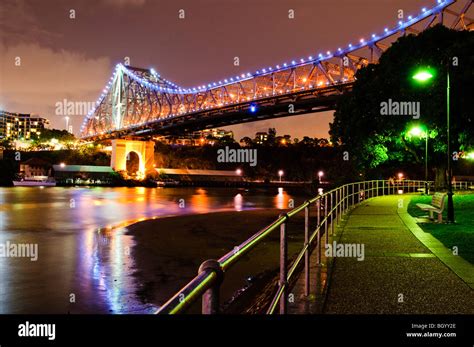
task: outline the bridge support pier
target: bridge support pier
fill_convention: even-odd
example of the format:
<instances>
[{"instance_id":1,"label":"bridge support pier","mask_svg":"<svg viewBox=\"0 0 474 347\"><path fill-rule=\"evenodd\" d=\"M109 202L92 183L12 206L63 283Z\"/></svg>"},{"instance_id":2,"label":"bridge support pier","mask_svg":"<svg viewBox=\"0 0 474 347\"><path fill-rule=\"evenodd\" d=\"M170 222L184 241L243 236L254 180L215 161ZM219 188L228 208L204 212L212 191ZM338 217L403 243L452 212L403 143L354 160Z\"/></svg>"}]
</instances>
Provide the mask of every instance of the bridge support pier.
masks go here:
<instances>
[{"instance_id":1,"label":"bridge support pier","mask_svg":"<svg viewBox=\"0 0 474 347\"><path fill-rule=\"evenodd\" d=\"M130 157L131 153L135 153L139 157L138 173L144 175L146 171L154 168L154 141L140 141L134 140L114 139L112 142L111 166L114 171L127 171L127 159Z\"/></svg>"}]
</instances>

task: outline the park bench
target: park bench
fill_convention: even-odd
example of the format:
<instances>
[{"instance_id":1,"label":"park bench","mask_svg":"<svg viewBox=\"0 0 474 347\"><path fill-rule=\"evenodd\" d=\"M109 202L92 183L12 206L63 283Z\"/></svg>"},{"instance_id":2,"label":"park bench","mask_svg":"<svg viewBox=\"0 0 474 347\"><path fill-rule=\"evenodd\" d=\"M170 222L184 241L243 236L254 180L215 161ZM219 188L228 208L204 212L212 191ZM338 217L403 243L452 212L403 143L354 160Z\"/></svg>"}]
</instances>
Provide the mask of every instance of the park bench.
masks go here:
<instances>
[{"instance_id":1,"label":"park bench","mask_svg":"<svg viewBox=\"0 0 474 347\"><path fill-rule=\"evenodd\" d=\"M415 205L419 208L424 211L429 211L430 215L430 219L434 219L433 214L434 212L438 214L438 222L441 223L442 221L442 213L444 209L445 203L445 199L447 195L448 194L442 193L435 193L432 198L431 204L424 204L418 203Z\"/></svg>"}]
</instances>

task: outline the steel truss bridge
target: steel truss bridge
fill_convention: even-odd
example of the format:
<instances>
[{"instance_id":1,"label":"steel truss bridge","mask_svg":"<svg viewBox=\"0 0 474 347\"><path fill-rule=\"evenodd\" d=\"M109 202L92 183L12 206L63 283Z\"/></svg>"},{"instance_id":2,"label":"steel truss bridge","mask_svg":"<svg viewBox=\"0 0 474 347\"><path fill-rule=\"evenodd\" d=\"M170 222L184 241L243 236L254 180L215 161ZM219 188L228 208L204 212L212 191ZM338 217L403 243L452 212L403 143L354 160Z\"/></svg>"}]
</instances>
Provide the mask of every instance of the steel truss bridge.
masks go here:
<instances>
[{"instance_id":1,"label":"steel truss bridge","mask_svg":"<svg viewBox=\"0 0 474 347\"><path fill-rule=\"evenodd\" d=\"M408 34L417 34L438 23L454 29L472 30L473 20L467 16L473 0L439 0L432 8L422 8L419 14L407 17L396 24L357 42L335 50L261 69L253 73L246 73L218 81L190 88L183 88L163 78L152 69L145 69L117 64L113 74L96 103L95 109L91 110L85 118L81 127L81 137L85 140L101 140L134 136L146 137L155 134L174 134L267 119L313 113L334 109L338 97L346 91L351 89L358 69L371 63L376 63L383 52L401 36Z\"/></svg>"}]
</instances>

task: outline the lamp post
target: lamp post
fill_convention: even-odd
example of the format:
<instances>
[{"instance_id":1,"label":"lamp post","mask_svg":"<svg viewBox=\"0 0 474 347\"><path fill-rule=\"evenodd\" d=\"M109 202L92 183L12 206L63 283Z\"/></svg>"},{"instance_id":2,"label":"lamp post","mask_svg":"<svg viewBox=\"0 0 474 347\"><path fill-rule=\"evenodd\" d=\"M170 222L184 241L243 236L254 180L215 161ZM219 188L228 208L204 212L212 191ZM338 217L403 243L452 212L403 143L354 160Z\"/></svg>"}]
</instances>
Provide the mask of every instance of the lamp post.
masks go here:
<instances>
[{"instance_id":1,"label":"lamp post","mask_svg":"<svg viewBox=\"0 0 474 347\"><path fill-rule=\"evenodd\" d=\"M321 184L321 180L324 174L324 172L322 171L320 171L318 172L319 184Z\"/></svg>"},{"instance_id":2,"label":"lamp post","mask_svg":"<svg viewBox=\"0 0 474 347\"><path fill-rule=\"evenodd\" d=\"M284 173L283 170L279 170L278 172L279 178L280 183L282 181L282 177Z\"/></svg>"},{"instance_id":3,"label":"lamp post","mask_svg":"<svg viewBox=\"0 0 474 347\"><path fill-rule=\"evenodd\" d=\"M450 82L449 67L449 63L447 63L446 66L447 81L446 86L446 103L447 125L447 170L448 190L447 195L448 199L447 214L447 223L454 223L454 211L453 198L451 170L450 128ZM412 78L417 81L422 83L427 81L431 79L433 75L428 69L419 70Z\"/></svg>"},{"instance_id":4,"label":"lamp post","mask_svg":"<svg viewBox=\"0 0 474 347\"><path fill-rule=\"evenodd\" d=\"M446 100L447 107L446 112L447 110L447 171L448 187L448 191L447 195L448 199L447 222L450 223L454 223L454 214L453 193L452 188L451 165L451 161L450 138L450 83L449 68L447 65L447 86L446 93L447 99Z\"/></svg>"},{"instance_id":5,"label":"lamp post","mask_svg":"<svg viewBox=\"0 0 474 347\"><path fill-rule=\"evenodd\" d=\"M427 127L424 127L424 132L421 127L413 127L409 132L410 134L415 136L422 137L424 133L425 141L425 194L429 195L428 176L428 143L429 131Z\"/></svg>"}]
</instances>

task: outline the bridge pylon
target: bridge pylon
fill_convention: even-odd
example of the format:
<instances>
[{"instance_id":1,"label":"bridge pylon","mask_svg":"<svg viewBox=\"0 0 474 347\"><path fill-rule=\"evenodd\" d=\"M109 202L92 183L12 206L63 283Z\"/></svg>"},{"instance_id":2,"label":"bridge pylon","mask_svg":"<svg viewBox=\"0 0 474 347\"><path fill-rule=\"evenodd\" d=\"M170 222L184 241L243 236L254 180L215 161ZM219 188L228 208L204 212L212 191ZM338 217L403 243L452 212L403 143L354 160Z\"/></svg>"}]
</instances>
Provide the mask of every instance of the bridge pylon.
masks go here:
<instances>
[{"instance_id":1,"label":"bridge pylon","mask_svg":"<svg viewBox=\"0 0 474 347\"><path fill-rule=\"evenodd\" d=\"M138 165L138 169L135 173L139 176L144 176L147 171L154 168L154 141L145 141L121 139L114 139L112 142L111 166L114 171L123 171L127 172L127 162L130 161L131 157L137 155L139 160Z\"/></svg>"}]
</instances>

